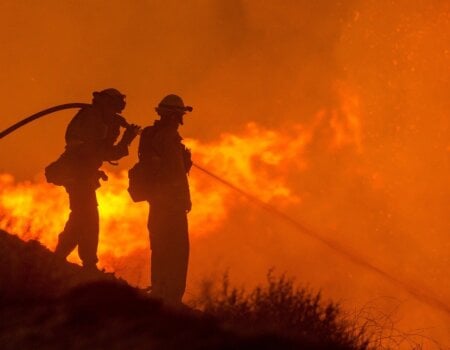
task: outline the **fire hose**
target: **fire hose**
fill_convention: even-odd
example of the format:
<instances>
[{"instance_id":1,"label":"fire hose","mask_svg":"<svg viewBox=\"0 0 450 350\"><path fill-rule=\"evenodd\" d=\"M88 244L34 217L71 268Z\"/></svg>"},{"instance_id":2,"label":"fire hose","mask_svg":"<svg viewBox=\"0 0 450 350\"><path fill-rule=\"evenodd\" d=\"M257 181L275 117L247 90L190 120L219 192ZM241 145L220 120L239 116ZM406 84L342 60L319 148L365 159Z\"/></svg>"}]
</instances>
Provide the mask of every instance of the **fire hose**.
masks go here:
<instances>
[{"instance_id":1,"label":"fire hose","mask_svg":"<svg viewBox=\"0 0 450 350\"><path fill-rule=\"evenodd\" d=\"M45 116L62 110L79 108L78 109L90 106L92 105L85 103L68 103L66 104L58 105L41 111L34 114L24 119L4 130L0 134L0 139L5 137L21 127L35 120ZM121 126L125 127L129 127L129 125L123 117L120 118L122 122Z\"/></svg>"}]
</instances>

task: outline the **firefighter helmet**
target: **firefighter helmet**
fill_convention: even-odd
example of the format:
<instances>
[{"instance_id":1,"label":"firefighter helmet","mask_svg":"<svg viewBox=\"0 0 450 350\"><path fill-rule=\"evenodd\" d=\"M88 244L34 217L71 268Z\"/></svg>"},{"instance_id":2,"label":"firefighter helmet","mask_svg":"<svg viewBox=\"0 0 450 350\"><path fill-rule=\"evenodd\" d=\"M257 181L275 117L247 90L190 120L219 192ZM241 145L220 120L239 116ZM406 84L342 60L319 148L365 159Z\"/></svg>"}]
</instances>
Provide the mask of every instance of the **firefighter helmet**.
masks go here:
<instances>
[{"instance_id":1,"label":"firefighter helmet","mask_svg":"<svg viewBox=\"0 0 450 350\"><path fill-rule=\"evenodd\" d=\"M94 96L93 102L97 101L101 99L106 99L120 111L124 109L126 104L125 99L126 96L116 89L114 88L108 88L98 92L97 91L93 93L93 98Z\"/></svg>"},{"instance_id":2,"label":"firefighter helmet","mask_svg":"<svg viewBox=\"0 0 450 350\"><path fill-rule=\"evenodd\" d=\"M165 96L158 105L159 106L154 109L160 114L166 112L178 112L181 114L185 114L186 112L190 112L194 109L190 106L185 106L183 100L178 95L172 94L168 94L170 95Z\"/></svg>"}]
</instances>

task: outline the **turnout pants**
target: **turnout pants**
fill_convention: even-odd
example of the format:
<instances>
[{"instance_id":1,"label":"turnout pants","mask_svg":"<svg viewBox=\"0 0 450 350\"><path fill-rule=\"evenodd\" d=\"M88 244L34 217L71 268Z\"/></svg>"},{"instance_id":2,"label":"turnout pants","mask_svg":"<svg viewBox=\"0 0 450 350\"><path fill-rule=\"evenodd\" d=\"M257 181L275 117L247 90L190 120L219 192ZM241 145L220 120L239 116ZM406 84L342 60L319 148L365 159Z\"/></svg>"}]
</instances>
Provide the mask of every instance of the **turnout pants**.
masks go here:
<instances>
[{"instance_id":1,"label":"turnout pants","mask_svg":"<svg viewBox=\"0 0 450 350\"><path fill-rule=\"evenodd\" d=\"M94 267L98 261L97 256L97 251L99 232L99 217L95 189L91 188L78 187L76 188L67 189L69 197L71 211L63 232L59 235L58 242L55 253L65 259L78 245L78 254L85 267Z\"/></svg>"},{"instance_id":2,"label":"turnout pants","mask_svg":"<svg viewBox=\"0 0 450 350\"><path fill-rule=\"evenodd\" d=\"M182 298L185 291L189 256L189 245L187 215L185 210L181 208L171 208L155 205L151 205L148 225L150 237L151 251L151 281L152 295L163 299L173 303L181 303Z\"/></svg>"}]
</instances>

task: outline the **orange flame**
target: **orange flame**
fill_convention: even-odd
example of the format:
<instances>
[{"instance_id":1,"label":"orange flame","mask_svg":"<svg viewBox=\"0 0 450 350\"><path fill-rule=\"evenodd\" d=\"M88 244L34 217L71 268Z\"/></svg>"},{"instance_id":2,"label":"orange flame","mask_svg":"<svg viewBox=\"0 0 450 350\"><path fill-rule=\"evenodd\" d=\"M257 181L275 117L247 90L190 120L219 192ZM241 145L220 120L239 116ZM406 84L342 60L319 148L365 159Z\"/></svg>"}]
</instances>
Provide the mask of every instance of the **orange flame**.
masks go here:
<instances>
[{"instance_id":1,"label":"orange flame","mask_svg":"<svg viewBox=\"0 0 450 350\"><path fill-rule=\"evenodd\" d=\"M313 139L314 133L323 118L323 113L318 113L314 121L309 127L300 124L287 126L286 131L270 130L250 122L242 134L224 134L215 142L207 144L192 139L186 140L187 146L192 149L195 161L267 202L275 201L281 206L299 202L301 198L299 194L295 194L286 182L286 176L294 168L301 171L307 168L308 163L304 154L305 148ZM52 250L56 245L58 233L62 231L69 211L67 197L62 188L53 186L41 181L16 183L11 175L3 174L0 178L0 227L16 233L23 239L37 239ZM116 267L114 261L148 249L148 235L146 225L148 210L146 203L133 203L127 193L128 180L126 172L111 174L108 182L97 191L101 224L100 240L98 252L101 265L113 271ZM228 213L235 205L235 197L231 196L230 190L205 179L203 175L193 171L190 177L190 183L194 207L189 217L191 237L194 239L218 231L228 217ZM354 136L359 130L350 133L350 137L344 141L348 134L331 111L330 126L335 132L335 138L331 145L354 142L358 148L359 139ZM358 124L346 123L346 130ZM69 259L73 261L79 261L73 253ZM348 111L343 107L342 112Z\"/></svg>"},{"instance_id":2,"label":"orange flame","mask_svg":"<svg viewBox=\"0 0 450 350\"><path fill-rule=\"evenodd\" d=\"M250 123L245 136L225 135L215 144L205 145L195 140L187 140L188 146L192 148L196 158L231 180L257 193L265 200L277 199L296 200L289 188L284 184L281 176L272 177L269 171L284 161L278 153L282 146L280 142L282 136L273 131L262 129ZM62 230L69 211L67 198L63 188L53 186L41 181L16 183L11 175L3 173L0 177L0 209L1 215L0 226L18 234L23 239L38 239L51 249L55 248L58 233ZM99 247L100 261L107 267L114 268L101 258L106 255L126 256L135 250L148 247L146 228L147 213L148 209L146 203L133 203L127 193L128 180L126 172L110 175L109 181L98 190L98 197L101 222L101 239ZM227 215L227 208L232 205L228 190L205 182L196 174L190 177L190 182L194 206L190 219L192 238L212 232L223 223ZM293 156L296 152L300 153L305 141L305 137L300 137L290 144L289 156ZM253 173L256 168L260 169L257 174Z\"/></svg>"}]
</instances>

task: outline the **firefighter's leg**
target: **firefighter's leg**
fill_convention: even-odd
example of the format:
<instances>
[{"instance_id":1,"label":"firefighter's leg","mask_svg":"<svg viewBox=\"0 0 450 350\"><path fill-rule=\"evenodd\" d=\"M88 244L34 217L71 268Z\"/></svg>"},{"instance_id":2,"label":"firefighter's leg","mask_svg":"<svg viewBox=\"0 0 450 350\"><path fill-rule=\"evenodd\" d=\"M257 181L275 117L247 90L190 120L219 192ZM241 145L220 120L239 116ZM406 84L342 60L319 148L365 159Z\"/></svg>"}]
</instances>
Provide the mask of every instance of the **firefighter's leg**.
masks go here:
<instances>
[{"instance_id":1,"label":"firefighter's leg","mask_svg":"<svg viewBox=\"0 0 450 350\"><path fill-rule=\"evenodd\" d=\"M167 278L168 290L167 298L174 303L180 303L185 292L189 257L189 246L188 229L186 213L183 211L178 212L172 212L170 220L170 240L168 240L168 250L166 255L168 270Z\"/></svg>"},{"instance_id":2,"label":"firefighter's leg","mask_svg":"<svg viewBox=\"0 0 450 350\"><path fill-rule=\"evenodd\" d=\"M78 232L80 227L80 223L81 219L79 213L75 210L70 213L68 220L65 225L63 232L59 236L57 245L55 250L55 254L65 259L75 248L78 243Z\"/></svg>"},{"instance_id":3,"label":"firefighter's leg","mask_svg":"<svg viewBox=\"0 0 450 350\"><path fill-rule=\"evenodd\" d=\"M165 281L165 277L167 274L167 266L165 262L166 258L165 256L166 250L164 239L165 234L164 215L164 211L159 211L155 208L152 208L149 218L148 225L150 239L151 251L151 293L153 297L164 298L166 293L167 287Z\"/></svg>"},{"instance_id":4,"label":"firefighter's leg","mask_svg":"<svg viewBox=\"0 0 450 350\"><path fill-rule=\"evenodd\" d=\"M167 276L167 266L165 263L165 255L164 251L161 247L154 243L156 240L152 240L153 244L151 250L151 292L152 296L160 298L165 298L167 293L168 286L167 285L165 276Z\"/></svg>"},{"instance_id":5,"label":"firefighter's leg","mask_svg":"<svg viewBox=\"0 0 450 350\"><path fill-rule=\"evenodd\" d=\"M77 234L78 254L83 263L83 266L95 267L97 260L97 251L99 228L99 220L97 202L95 188L89 184L81 183L73 186L68 190L72 212L77 212Z\"/></svg>"},{"instance_id":6,"label":"firefighter's leg","mask_svg":"<svg viewBox=\"0 0 450 350\"><path fill-rule=\"evenodd\" d=\"M171 302L180 303L185 290L189 251L189 245L186 215L184 211L177 211L159 210L159 208L153 208L151 214L149 224L152 251L151 266L152 294Z\"/></svg>"},{"instance_id":7,"label":"firefighter's leg","mask_svg":"<svg viewBox=\"0 0 450 350\"><path fill-rule=\"evenodd\" d=\"M97 251L99 235L99 219L98 208L96 205L92 205L85 208L83 215L83 224L79 234L78 250L79 256L83 263L83 266L91 268L96 266L98 260L97 255Z\"/></svg>"}]
</instances>

